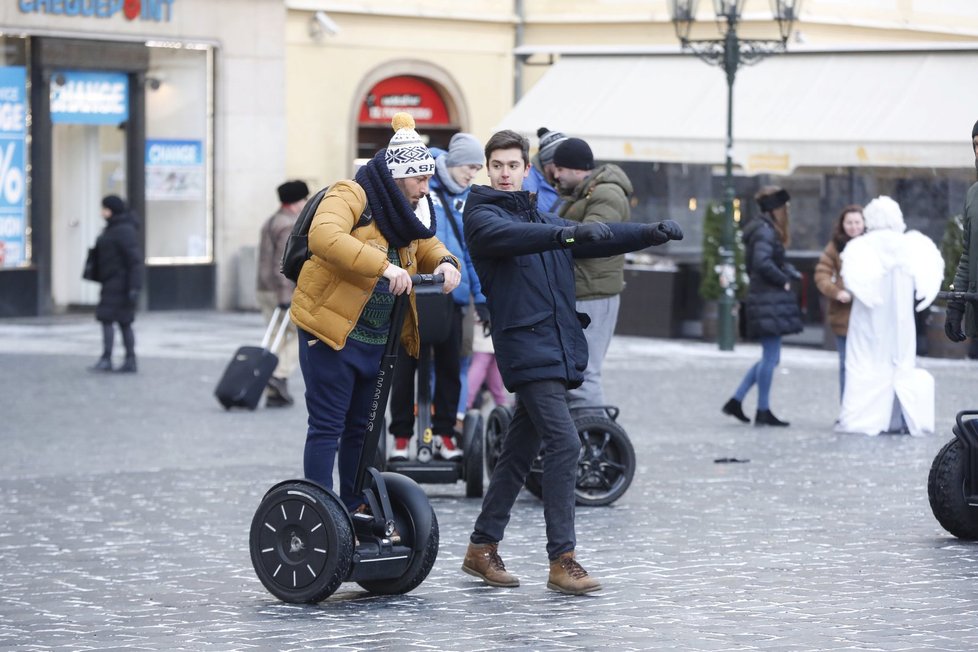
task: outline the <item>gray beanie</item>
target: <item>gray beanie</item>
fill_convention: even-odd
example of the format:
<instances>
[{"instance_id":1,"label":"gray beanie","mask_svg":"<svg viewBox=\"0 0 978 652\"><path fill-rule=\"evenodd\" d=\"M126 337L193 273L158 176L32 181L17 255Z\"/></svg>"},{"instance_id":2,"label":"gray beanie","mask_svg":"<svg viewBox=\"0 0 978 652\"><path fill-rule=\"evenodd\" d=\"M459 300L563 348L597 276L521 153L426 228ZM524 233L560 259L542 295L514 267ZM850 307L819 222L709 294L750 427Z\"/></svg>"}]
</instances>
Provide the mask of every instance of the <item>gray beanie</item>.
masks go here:
<instances>
[{"instance_id":1,"label":"gray beanie","mask_svg":"<svg viewBox=\"0 0 978 652\"><path fill-rule=\"evenodd\" d=\"M466 165L479 165L481 166L485 164L485 156L482 145L473 135L463 132L454 134L450 141L446 158L446 163L447 167L456 167Z\"/></svg>"},{"instance_id":2,"label":"gray beanie","mask_svg":"<svg viewBox=\"0 0 978 652\"><path fill-rule=\"evenodd\" d=\"M540 127L537 132L539 140L539 148L538 152L541 164L546 165L552 163L555 151L559 143L567 139L563 133L555 131L551 131L544 127Z\"/></svg>"}]
</instances>

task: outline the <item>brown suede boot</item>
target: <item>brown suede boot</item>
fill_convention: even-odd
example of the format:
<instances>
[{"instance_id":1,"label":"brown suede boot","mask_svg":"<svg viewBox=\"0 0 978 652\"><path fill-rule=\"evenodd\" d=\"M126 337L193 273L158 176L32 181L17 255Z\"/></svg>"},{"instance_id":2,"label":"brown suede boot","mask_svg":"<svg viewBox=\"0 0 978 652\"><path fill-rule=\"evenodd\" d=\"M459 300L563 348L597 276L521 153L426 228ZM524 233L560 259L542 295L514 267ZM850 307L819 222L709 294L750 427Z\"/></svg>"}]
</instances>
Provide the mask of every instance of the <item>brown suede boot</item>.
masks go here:
<instances>
[{"instance_id":1,"label":"brown suede boot","mask_svg":"<svg viewBox=\"0 0 978 652\"><path fill-rule=\"evenodd\" d=\"M566 594L580 595L599 590L602 588L598 581L590 577L585 569L576 561L574 551L570 551L560 555L556 560L550 561L550 569L547 588Z\"/></svg>"},{"instance_id":2,"label":"brown suede boot","mask_svg":"<svg viewBox=\"0 0 978 652\"><path fill-rule=\"evenodd\" d=\"M462 569L465 573L481 578L490 586L507 588L520 586L518 578L506 571L504 563L498 553L498 543L480 544L474 544L470 542L463 562Z\"/></svg>"}]
</instances>

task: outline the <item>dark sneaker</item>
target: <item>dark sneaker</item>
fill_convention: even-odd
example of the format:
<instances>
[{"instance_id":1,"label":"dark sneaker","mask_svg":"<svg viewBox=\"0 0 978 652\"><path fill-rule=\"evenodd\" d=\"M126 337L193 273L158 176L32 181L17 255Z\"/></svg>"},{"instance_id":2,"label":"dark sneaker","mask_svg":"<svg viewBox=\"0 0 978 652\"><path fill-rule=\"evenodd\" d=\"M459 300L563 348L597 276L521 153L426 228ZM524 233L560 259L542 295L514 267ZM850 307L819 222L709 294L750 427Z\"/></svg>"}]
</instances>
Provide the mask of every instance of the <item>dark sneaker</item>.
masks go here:
<instances>
[{"instance_id":1,"label":"dark sneaker","mask_svg":"<svg viewBox=\"0 0 978 652\"><path fill-rule=\"evenodd\" d=\"M750 419L743 413L741 401L734 398L731 398L722 408L723 413L734 417L744 423L749 423Z\"/></svg>"},{"instance_id":2,"label":"dark sneaker","mask_svg":"<svg viewBox=\"0 0 978 652\"><path fill-rule=\"evenodd\" d=\"M494 587L509 588L520 586L518 578L506 571L504 563L498 553L498 543L474 544L470 542L461 568L465 573L482 579L487 584Z\"/></svg>"},{"instance_id":3,"label":"dark sneaker","mask_svg":"<svg viewBox=\"0 0 978 652\"><path fill-rule=\"evenodd\" d=\"M136 361L135 357L126 356L123 364L115 370L116 372L127 373L133 373L137 372L137 368Z\"/></svg>"},{"instance_id":4,"label":"dark sneaker","mask_svg":"<svg viewBox=\"0 0 978 652\"><path fill-rule=\"evenodd\" d=\"M281 401L280 405L292 405L295 401L288 390L287 379L283 378L279 378L272 376L267 383L268 390L267 392L269 396L277 396Z\"/></svg>"},{"instance_id":5,"label":"dark sneaker","mask_svg":"<svg viewBox=\"0 0 978 652\"><path fill-rule=\"evenodd\" d=\"M767 426L786 427L790 425L790 423L779 419L769 410L758 410L755 419L755 426Z\"/></svg>"},{"instance_id":6,"label":"dark sneaker","mask_svg":"<svg viewBox=\"0 0 978 652\"><path fill-rule=\"evenodd\" d=\"M112 370L111 359L107 356L102 356L97 362L96 364L89 368L89 370L99 372Z\"/></svg>"},{"instance_id":7,"label":"dark sneaker","mask_svg":"<svg viewBox=\"0 0 978 652\"><path fill-rule=\"evenodd\" d=\"M598 581L590 577L585 569L576 561L574 550L561 554L557 559L550 562L550 570L547 587L552 590L571 595L580 595L600 590L602 587Z\"/></svg>"},{"instance_id":8,"label":"dark sneaker","mask_svg":"<svg viewBox=\"0 0 978 652\"><path fill-rule=\"evenodd\" d=\"M266 393L266 399L265 406L268 408L272 408L287 407L292 405L292 403L287 401L277 394L275 393Z\"/></svg>"},{"instance_id":9,"label":"dark sneaker","mask_svg":"<svg viewBox=\"0 0 978 652\"><path fill-rule=\"evenodd\" d=\"M394 446L389 456L389 460L394 461L406 461L409 457L409 451L410 437L395 437Z\"/></svg>"}]
</instances>

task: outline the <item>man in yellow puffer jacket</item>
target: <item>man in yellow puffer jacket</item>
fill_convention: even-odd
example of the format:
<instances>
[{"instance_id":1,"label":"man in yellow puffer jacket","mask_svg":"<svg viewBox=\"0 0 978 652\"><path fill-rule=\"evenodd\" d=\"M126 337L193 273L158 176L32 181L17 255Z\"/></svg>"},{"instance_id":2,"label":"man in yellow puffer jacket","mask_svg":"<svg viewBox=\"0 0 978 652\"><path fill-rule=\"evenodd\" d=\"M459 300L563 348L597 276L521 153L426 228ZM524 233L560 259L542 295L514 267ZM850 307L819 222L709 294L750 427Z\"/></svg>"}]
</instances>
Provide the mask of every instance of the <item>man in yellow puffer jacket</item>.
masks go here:
<instances>
[{"instance_id":1,"label":"man in yellow puffer jacket","mask_svg":"<svg viewBox=\"0 0 978 652\"><path fill-rule=\"evenodd\" d=\"M292 300L291 317L299 329L299 360L306 387L305 399L309 416L304 458L305 476L332 490L333 460L339 452L340 496L351 512L359 507L363 499L353 494L356 469L365 434L369 408L384 347L387 340L394 296L411 291L411 274L436 273L445 274L444 292L449 293L460 283L459 262L435 236L434 211L428 196L428 181L434 171L434 161L415 130L411 115L398 113L392 123L396 133L385 150L381 150L355 174L355 181L341 181L333 185L318 207L307 236L311 258L303 265ZM407 351L417 357L419 340L414 296L399 337Z\"/></svg>"}]
</instances>

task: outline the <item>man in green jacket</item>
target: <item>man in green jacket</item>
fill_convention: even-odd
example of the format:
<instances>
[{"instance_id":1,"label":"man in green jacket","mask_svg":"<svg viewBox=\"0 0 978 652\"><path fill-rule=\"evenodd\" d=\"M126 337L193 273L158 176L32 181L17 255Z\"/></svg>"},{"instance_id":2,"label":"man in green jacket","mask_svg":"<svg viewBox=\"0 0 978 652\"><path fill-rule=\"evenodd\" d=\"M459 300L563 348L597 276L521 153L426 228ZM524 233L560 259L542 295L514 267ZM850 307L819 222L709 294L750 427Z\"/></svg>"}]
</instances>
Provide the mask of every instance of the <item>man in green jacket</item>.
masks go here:
<instances>
[{"instance_id":1,"label":"man in green jacket","mask_svg":"<svg viewBox=\"0 0 978 652\"><path fill-rule=\"evenodd\" d=\"M978 291L978 251L972 251L970 246L974 243L978 244L978 183L974 183L967 192L964 209L963 236L963 249L953 281L953 290L973 293ZM978 337L978 316L974 302L952 302L948 303L946 315L945 332L950 341L961 342L970 337ZM978 121L972 128L972 146L975 157L975 165L978 170Z\"/></svg>"},{"instance_id":2,"label":"man in green jacket","mask_svg":"<svg viewBox=\"0 0 978 652\"><path fill-rule=\"evenodd\" d=\"M568 220L583 223L592 222L615 223L628 221L630 217L629 197L634 189L627 176L621 168L610 163L596 168L592 152L586 141L576 138L568 138L560 143L554 153L554 175L564 202L558 215ZM588 364L584 374L584 381L580 388L568 391L569 403L571 408L605 405L601 381L602 364L615 329L620 305L620 294L624 288L624 255L618 255L605 258L575 259L576 310L590 317L590 323L584 331L588 346Z\"/></svg>"}]
</instances>

